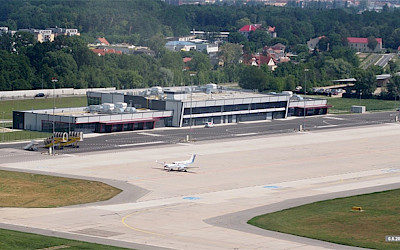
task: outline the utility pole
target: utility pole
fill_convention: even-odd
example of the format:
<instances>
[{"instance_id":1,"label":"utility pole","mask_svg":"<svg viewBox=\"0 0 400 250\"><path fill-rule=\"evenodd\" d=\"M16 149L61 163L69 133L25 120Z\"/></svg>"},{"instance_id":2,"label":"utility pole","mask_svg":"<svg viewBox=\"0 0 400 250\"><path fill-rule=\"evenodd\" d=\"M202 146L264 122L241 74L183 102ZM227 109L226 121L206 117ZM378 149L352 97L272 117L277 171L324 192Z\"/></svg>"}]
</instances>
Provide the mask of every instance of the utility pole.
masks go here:
<instances>
[{"instance_id":1,"label":"utility pole","mask_svg":"<svg viewBox=\"0 0 400 250\"><path fill-rule=\"evenodd\" d=\"M55 137L54 139L55 135L55 84L58 80L54 77L52 78L53 86L53 118L52 129L53 133L52 142L52 154L54 157L55 153L54 151L55 145L54 147Z\"/></svg>"}]
</instances>

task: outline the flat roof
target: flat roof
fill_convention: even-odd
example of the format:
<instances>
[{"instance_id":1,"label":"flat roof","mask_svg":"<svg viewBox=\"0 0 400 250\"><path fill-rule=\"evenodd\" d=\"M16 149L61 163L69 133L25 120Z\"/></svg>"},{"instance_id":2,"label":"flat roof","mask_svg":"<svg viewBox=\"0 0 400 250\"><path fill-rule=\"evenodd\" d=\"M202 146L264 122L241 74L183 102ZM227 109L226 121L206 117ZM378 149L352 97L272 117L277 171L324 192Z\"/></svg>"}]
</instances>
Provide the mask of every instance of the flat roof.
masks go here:
<instances>
[{"instance_id":1,"label":"flat roof","mask_svg":"<svg viewBox=\"0 0 400 250\"><path fill-rule=\"evenodd\" d=\"M88 107L77 107L73 108L58 108L54 109L54 115L60 116L64 116L83 117L105 116L110 116L110 114L106 113L90 112L85 109ZM42 109L40 110L29 110L21 111L19 112L31 113L42 114L46 114L53 115L53 109ZM136 109L136 113L111 113L111 115L126 114L148 113L160 112L158 111L160 110L140 109Z\"/></svg>"},{"instance_id":2,"label":"flat roof","mask_svg":"<svg viewBox=\"0 0 400 250\"><path fill-rule=\"evenodd\" d=\"M191 93L193 94L188 93L187 95L187 99L183 101L186 102L194 101L216 100L232 99L243 98L247 98L264 97L268 96L270 97L277 96L279 95L269 94L264 94L252 92L226 90L221 91L223 92L218 92L218 89L215 93L195 92ZM280 95L278 96L282 96L284 95Z\"/></svg>"},{"instance_id":3,"label":"flat roof","mask_svg":"<svg viewBox=\"0 0 400 250\"><path fill-rule=\"evenodd\" d=\"M211 89L211 93L206 93L206 86L205 85L201 86L186 86L166 87L162 87L163 93L166 94L172 94L181 95L186 94L186 99L180 101L187 102L191 100L194 101L219 100L229 99L252 98L263 97L286 96L290 97L284 94L260 93L241 89L223 88ZM136 95L145 97L151 99L153 95L143 95L142 93L146 91L151 91L151 86L150 88L132 89L121 90L105 91L93 91L91 92L96 93L113 94L111 93L130 95ZM192 94L189 92L192 87L194 90Z\"/></svg>"}]
</instances>

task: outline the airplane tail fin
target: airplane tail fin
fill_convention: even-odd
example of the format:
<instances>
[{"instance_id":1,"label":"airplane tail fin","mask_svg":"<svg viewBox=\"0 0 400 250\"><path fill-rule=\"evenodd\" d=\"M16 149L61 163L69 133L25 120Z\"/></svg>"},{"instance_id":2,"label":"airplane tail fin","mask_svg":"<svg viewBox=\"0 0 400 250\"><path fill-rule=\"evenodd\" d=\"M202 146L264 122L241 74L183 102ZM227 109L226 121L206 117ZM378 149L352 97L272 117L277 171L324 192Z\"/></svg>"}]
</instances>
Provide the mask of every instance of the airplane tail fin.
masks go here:
<instances>
[{"instance_id":1,"label":"airplane tail fin","mask_svg":"<svg viewBox=\"0 0 400 250\"><path fill-rule=\"evenodd\" d=\"M191 163L194 163L196 156L196 154L193 154L191 158Z\"/></svg>"}]
</instances>

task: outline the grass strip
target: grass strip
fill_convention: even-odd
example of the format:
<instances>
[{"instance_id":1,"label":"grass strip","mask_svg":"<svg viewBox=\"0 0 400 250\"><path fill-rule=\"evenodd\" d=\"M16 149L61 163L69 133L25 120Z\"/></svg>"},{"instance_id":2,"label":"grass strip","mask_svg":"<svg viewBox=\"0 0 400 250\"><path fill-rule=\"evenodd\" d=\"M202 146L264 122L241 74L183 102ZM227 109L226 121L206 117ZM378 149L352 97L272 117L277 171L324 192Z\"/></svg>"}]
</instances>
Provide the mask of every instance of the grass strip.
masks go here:
<instances>
[{"instance_id":1,"label":"grass strip","mask_svg":"<svg viewBox=\"0 0 400 250\"><path fill-rule=\"evenodd\" d=\"M44 208L66 206L101 201L108 200L121 192L121 190L100 182L77 179L50 176L44 175L16 172L0 170L0 207L5 207Z\"/></svg>"},{"instance_id":2,"label":"grass strip","mask_svg":"<svg viewBox=\"0 0 400 250\"><path fill-rule=\"evenodd\" d=\"M8 230L0 229L0 249L7 250L15 250L38 249L60 249L77 250L86 249L105 250L109 250L126 249L117 247L97 244L84 242L65 239L34 234L20 232Z\"/></svg>"},{"instance_id":3,"label":"grass strip","mask_svg":"<svg viewBox=\"0 0 400 250\"><path fill-rule=\"evenodd\" d=\"M261 228L331 242L346 245L377 249L400 249L400 242L385 242L385 235L400 235L400 189L394 190L323 201L297 207L263 215L251 219L248 223ZM352 210L352 206L360 206L365 211L361 212Z\"/></svg>"}]
</instances>

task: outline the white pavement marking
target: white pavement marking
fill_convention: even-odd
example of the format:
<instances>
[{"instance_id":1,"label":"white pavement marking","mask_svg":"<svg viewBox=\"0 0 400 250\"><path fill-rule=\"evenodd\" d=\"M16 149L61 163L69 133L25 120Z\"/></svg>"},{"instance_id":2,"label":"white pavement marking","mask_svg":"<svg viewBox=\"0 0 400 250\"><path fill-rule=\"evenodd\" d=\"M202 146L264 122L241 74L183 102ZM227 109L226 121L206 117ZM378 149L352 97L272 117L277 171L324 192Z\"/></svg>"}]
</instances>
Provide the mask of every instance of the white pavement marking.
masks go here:
<instances>
[{"instance_id":1,"label":"white pavement marking","mask_svg":"<svg viewBox=\"0 0 400 250\"><path fill-rule=\"evenodd\" d=\"M328 119L339 120L347 120L344 118L330 116L325 116L324 119Z\"/></svg>"},{"instance_id":2,"label":"white pavement marking","mask_svg":"<svg viewBox=\"0 0 400 250\"><path fill-rule=\"evenodd\" d=\"M149 133L143 132L138 133L136 134L143 135L152 136L157 137L162 136L164 135L156 134Z\"/></svg>"},{"instance_id":3,"label":"white pavement marking","mask_svg":"<svg viewBox=\"0 0 400 250\"><path fill-rule=\"evenodd\" d=\"M255 135L258 134L254 132L252 133L248 133L238 134L234 134L234 136L238 136L236 137L243 136Z\"/></svg>"},{"instance_id":4,"label":"white pavement marking","mask_svg":"<svg viewBox=\"0 0 400 250\"><path fill-rule=\"evenodd\" d=\"M164 141L157 141L153 142L148 142L140 143L128 144L116 145L119 147L128 147L133 146L148 145L157 144L164 143Z\"/></svg>"},{"instance_id":5,"label":"white pavement marking","mask_svg":"<svg viewBox=\"0 0 400 250\"><path fill-rule=\"evenodd\" d=\"M323 125L321 126L315 126L315 128L326 128L335 127L339 125Z\"/></svg>"}]
</instances>

